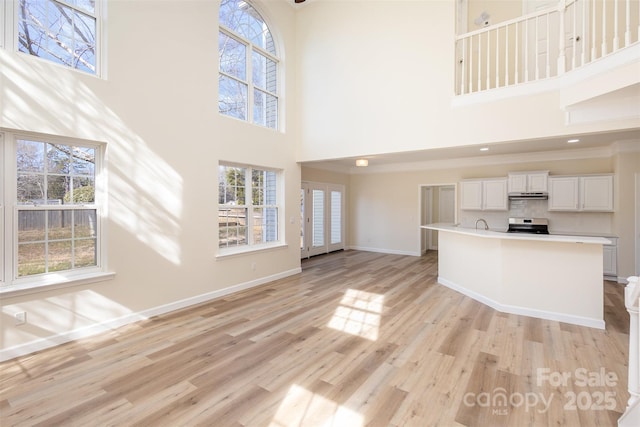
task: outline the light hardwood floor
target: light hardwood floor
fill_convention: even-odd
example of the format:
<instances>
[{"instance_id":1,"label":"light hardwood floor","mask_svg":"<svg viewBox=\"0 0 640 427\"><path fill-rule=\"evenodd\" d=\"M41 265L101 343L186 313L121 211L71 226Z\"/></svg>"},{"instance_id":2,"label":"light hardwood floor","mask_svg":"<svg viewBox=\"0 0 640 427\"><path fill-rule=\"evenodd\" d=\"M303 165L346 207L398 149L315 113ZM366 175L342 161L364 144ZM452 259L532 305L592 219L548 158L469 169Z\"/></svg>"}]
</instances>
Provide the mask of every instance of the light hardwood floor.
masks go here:
<instances>
[{"instance_id":1,"label":"light hardwood floor","mask_svg":"<svg viewBox=\"0 0 640 427\"><path fill-rule=\"evenodd\" d=\"M436 283L437 262L435 253L415 257L348 251L303 260L303 273L198 306L130 325L100 336L75 342L1 363L0 422L2 426L26 425L63 426L142 425L175 426L403 426L614 426L627 401L628 319L623 303L623 286L605 281L606 331L500 313Z\"/></svg>"}]
</instances>

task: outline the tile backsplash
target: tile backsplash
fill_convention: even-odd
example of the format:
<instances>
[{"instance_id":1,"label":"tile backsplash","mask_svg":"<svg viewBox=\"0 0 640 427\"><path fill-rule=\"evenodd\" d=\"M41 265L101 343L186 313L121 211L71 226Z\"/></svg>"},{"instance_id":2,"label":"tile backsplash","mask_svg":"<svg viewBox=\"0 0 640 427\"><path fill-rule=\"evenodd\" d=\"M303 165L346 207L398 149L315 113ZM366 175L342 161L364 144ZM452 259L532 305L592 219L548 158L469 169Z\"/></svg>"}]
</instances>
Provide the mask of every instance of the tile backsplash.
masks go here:
<instances>
[{"instance_id":1,"label":"tile backsplash","mask_svg":"<svg viewBox=\"0 0 640 427\"><path fill-rule=\"evenodd\" d=\"M559 212L547 210L548 200L517 200L509 202L509 211L505 212L459 210L458 223L467 228L474 228L477 219L481 218L485 219L491 229L505 231L508 227L508 217L524 217L547 218L549 222L549 230L553 233L563 233L612 234L612 227L613 213L583 212Z\"/></svg>"}]
</instances>

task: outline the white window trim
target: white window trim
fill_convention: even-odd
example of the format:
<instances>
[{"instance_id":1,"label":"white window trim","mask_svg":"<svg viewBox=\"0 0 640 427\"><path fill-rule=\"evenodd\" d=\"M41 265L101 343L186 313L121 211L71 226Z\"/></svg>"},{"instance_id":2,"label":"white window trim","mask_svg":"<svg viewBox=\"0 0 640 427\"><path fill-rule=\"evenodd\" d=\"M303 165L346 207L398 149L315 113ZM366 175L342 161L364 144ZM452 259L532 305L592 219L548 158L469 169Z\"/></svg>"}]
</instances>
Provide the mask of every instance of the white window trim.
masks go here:
<instances>
[{"instance_id":1,"label":"white window trim","mask_svg":"<svg viewBox=\"0 0 640 427\"><path fill-rule=\"evenodd\" d=\"M246 74L246 80L244 81L224 72L218 67L219 74L247 85L247 115L246 119L241 119L228 115L219 113L219 115L225 117L254 125L268 130L283 132L284 125L283 116L283 101L281 95L283 92L284 77L281 61L282 56L281 51L282 50L277 41L278 39L271 25L265 17L265 13L254 2L250 2L250 6L255 9L267 26L274 42L277 57L259 46L254 45L251 41L246 39L232 30L220 23L218 26L219 31L224 33L238 42L246 46L245 52ZM273 93L265 89L255 87L252 81L252 53L253 49L276 63L277 92ZM262 91L275 97L277 101L277 116L276 127L272 128L254 123L253 116L254 89Z\"/></svg>"},{"instance_id":2,"label":"white window trim","mask_svg":"<svg viewBox=\"0 0 640 427\"><path fill-rule=\"evenodd\" d=\"M219 248L219 253L215 255L216 260L222 260L232 258L243 255L259 252L263 252L275 250L288 248L288 244L281 242L271 242L258 245L237 247Z\"/></svg>"},{"instance_id":3,"label":"white window trim","mask_svg":"<svg viewBox=\"0 0 640 427\"><path fill-rule=\"evenodd\" d=\"M254 207L268 207L273 206L277 208L278 212L278 221L277 225L278 239L272 242L258 243L252 243L253 237L251 227L247 236L247 244L243 245L224 247L220 247L218 241L216 259L230 258L239 255L289 247L285 242L285 230L283 201L284 181L284 170L260 166L220 161L218 166L245 168L245 183L251 182L251 171L254 169L275 172L277 176L276 193L276 205L254 205L250 204L240 205L229 205L217 203L216 215L218 214L220 207L227 206L242 207L246 207L249 213ZM245 184L245 194L251 195L251 185L249 184L248 188Z\"/></svg>"},{"instance_id":4,"label":"white window trim","mask_svg":"<svg viewBox=\"0 0 640 427\"><path fill-rule=\"evenodd\" d=\"M107 191L104 165L106 150L106 144L93 141L59 137L19 131L16 132L0 129L0 146L4 161L0 166L0 195L2 199L0 203L0 225L4 224L2 230L4 247L0 249L1 258L0 265L7 267L0 270L5 273L0 279L0 296L5 297L28 294L113 279L116 273L108 271L106 246L107 224L106 218L107 206ZM96 252L96 266L57 272L53 272L17 278L17 218L20 207L17 203L17 196L15 187L17 172L15 162L15 146L18 139L26 139L67 145L71 144L96 148L95 183L96 199L103 201L90 207L96 209L98 234Z\"/></svg>"},{"instance_id":5,"label":"white window trim","mask_svg":"<svg viewBox=\"0 0 640 427\"><path fill-rule=\"evenodd\" d=\"M24 53L18 50L19 45L18 28L18 9L17 4L19 0L0 0L0 23L4 23L4 34L0 34L0 46L12 51L16 54L28 60L40 61L68 70L99 78L107 78L104 72L105 56L106 36L104 33L104 23L106 20L106 6L107 0L95 0L95 12L92 16L96 18L96 32L95 36L96 40L95 44L96 52L96 72L93 73L71 67L46 59ZM62 0L55 0L61 3L75 9L75 6Z\"/></svg>"},{"instance_id":6,"label":"white window trim","mask_svg":"<svg viewBox=\"0 0 640 427\"><path fill-rule=\"evenodd\" d=\"M5 250L9 249L9 239L5 238L6 233L5 222L5 170L4 172L6 162L0 160L0 289L2 289L6 283L7 277L7 268L5 268ZM1 159L7 159L7 150L5 149L4 134L0 131L0 153L2 154Z\"/></svg>"},{"instance_id":7,"label":"white window trim","mask_svg":"<svg viewBox=\"0 0 640 427\"><path fill-rule=\"evenodd\" d=\"M6 4L6 0L0 0L0 23L2 23L2 25L3 31L0 31L0 48L4 48L5 46L5 40L7 39L7 35L8 27L6 20L6 10L7 6Z\"/></svg>"}]
</instances>

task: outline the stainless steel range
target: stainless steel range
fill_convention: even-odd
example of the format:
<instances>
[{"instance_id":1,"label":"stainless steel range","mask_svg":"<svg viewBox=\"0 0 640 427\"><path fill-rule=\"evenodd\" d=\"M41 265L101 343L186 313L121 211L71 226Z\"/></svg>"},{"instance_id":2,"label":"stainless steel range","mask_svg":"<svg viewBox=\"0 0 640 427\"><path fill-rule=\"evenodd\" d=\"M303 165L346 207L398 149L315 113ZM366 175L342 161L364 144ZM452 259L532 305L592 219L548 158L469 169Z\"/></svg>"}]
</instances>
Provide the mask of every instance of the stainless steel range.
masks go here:
<instances>
[{"instance_id":1,"label":"stainless steel range","mask_svg":"<svg viewBox=\"0 0 640 427\"><path fill-rule=\"evenodd\" d=\"M507 232L512 233L521 233L544 234L549 234L548 227L548 218L531 218L513 217L509 217L509 224Z\"/></svg>"}]
</instances>

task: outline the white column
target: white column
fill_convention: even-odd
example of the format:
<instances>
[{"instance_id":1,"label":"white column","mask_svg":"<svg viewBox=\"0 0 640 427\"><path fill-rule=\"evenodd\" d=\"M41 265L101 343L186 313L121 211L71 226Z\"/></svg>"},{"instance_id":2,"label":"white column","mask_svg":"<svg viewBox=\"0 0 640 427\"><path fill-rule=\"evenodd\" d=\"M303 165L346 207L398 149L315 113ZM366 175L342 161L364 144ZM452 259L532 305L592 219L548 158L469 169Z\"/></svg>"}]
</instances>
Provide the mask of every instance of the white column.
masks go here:
<instances>
[{"instance_id":1,"label":"white column","mask_svg":"<svg viewBox=\"0 0 640 427\"><path fill-rule=\"evenodd\" d=\"M625 306L630 315L629 346L628 384L629 398L627 405L627 409L631 408L635 402L640 399L640 360L639 313L638 298L640 294L640 288L639 277L633 276L627 279L628 283L625 289Z\"/></svg>"}]
</instances>

